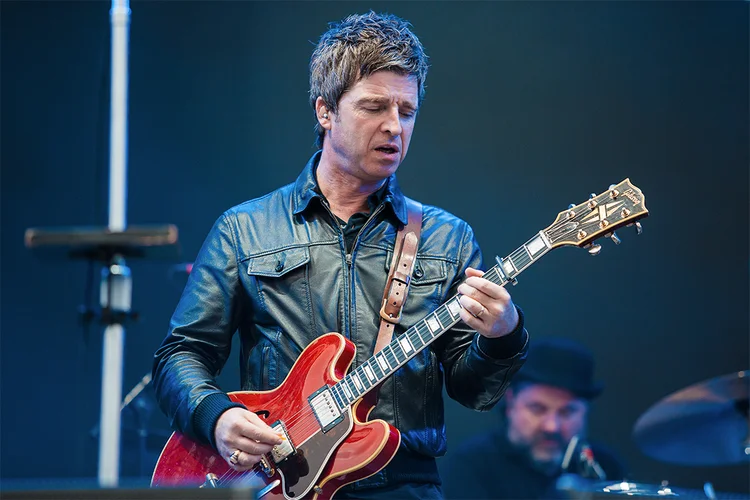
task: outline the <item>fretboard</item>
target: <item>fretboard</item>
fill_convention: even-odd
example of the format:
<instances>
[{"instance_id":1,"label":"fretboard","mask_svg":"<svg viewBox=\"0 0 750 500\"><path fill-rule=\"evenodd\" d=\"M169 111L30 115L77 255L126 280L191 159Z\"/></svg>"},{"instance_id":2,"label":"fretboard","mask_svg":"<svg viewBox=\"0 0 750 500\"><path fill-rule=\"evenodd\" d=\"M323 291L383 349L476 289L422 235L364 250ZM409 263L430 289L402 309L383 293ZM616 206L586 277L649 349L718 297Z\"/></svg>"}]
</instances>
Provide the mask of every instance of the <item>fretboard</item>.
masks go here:
<instances>
[{"instance_id":1,"label":"fretboard","mask_svg":"<svg viewBox=\"0 0 750 500\"><path fill-rule=\"evenodd\" d=\"M332 393L342 409L352 404L406 363L436 339L460 321L459 311L462 307L459 301L460 294L456 294L437 309L401 334L397 336L386 346L365 362L353 370L332 387ZM515 282L515 277L550 250L551 246L543 231L540 232L504 259L496 258L498 264L486 271L483 277L496 284L503 286L509 282Z\"/></svg>"}]
</instances>

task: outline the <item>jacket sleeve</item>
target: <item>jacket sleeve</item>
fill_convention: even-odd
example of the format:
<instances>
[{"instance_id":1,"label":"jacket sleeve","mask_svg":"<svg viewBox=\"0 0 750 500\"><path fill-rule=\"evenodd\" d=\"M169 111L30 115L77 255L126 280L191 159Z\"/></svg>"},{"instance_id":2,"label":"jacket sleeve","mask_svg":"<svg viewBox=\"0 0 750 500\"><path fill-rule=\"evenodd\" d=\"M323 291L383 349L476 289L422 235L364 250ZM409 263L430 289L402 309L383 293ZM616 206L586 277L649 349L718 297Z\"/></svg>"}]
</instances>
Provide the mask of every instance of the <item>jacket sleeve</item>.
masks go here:
<instances>
[{"instance_id":1,"label":"jacket sleeve","mask_svg":"<svg viewBox=\"0 0 750 500\"><path fill-rule=\"evenodd\" d=\"M525 360L528 347L528 333L525 328L523 312L516 306L519 313L519 322L515 330L506 336L495 339L489 339L481 336L461 321L437 340L434 349L443 367L446 389L449 396L466 407L481 411L488 411L499 401L509 384L512 377L520 368ZM471 228L464 222L464 231L458 261L458 269L446 299L454 296L460 283L464 280L467 266L482 270L482 255Z\"/></svg>"},{"instance_id":2,"label":"jacket sleeve","mask_svg":"<svg viewBox=\"0 0 750 500\"><path fill-rule=\"evenodd\" d=\"M230 353L232 337L238 326L243 304L242 286L239 278L236 239L226 212L215 223L198 254L179 302L171 319L167 335L154 355L153 381L156 397L162 410L169 418L173 428L192 438L215 447L213 429L220 415L228 408L242 405L235 403L218 387L215 378L223 367Z\"/></svg>"}]
</instances>

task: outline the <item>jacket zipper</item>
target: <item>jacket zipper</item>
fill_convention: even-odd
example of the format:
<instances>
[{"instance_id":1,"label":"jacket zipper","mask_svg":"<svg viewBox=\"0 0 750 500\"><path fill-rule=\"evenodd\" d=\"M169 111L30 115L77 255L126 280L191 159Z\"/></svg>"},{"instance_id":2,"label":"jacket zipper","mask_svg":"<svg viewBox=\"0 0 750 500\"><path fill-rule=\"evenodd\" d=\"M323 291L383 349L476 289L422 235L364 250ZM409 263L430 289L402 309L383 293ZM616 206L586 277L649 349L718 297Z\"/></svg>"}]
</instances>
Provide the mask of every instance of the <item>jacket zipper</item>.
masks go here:
<instances>
[{"instance_id":1,"label":"jacket zipper","mask_svg":"<svg viewBox=\"0 0 750 500\"><path fill-rule=\"evenodd\" d=\"M360 229L354 240L351 253L347 252L345 237L342 229L338 223L335 223L341 238L341 248L345 258L346 266L345 272L346 276L344 285L346 301L345 308L345 325L346 331L343 332L345 337L351 339L351 335L353 328L352 310L353 280L353 275L352 271L353 263L353 253L357 246L359 238L362 233L383 209L384 204L382 202L370 215L370 216ZM332 212L327 202L323 203L333 222L338 220ZM356 368L357 365L356 356L352 363L352 368Z\"/></svg>"},{"instance_id":2,"label":"jacket zipper","mask_svg":"<svg viewBox=\"0 0 750 500\"><path fill-rule=\"evenodd\" d=\"M347 279L346 277L348 291L346 307L347 311L348 321L349 338L351 338L351 333L353 330L353 313L352 309L354 284L353 281L353 254L359 241L360 236L367 227L382 210L384 205L381 203L371 214L370 216L360 229L356 236L352 245L351 253L346 253L347 273ZM358 365L355 355L355 358L352 363L352 368L356 368Z\"/></svg>"}]
</instances>

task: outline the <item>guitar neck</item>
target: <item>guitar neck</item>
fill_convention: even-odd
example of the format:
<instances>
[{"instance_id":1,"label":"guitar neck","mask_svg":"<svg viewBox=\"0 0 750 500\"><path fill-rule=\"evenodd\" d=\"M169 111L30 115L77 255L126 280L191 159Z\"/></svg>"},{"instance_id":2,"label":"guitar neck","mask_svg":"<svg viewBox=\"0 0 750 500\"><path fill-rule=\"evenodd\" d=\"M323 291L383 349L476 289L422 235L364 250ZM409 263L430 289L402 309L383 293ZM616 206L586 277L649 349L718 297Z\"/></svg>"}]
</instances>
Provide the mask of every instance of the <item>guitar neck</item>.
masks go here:
<instances>
[{"instance_id":1,"label":"guitar neck","mask_svg":"<svg viewBox=\"0 0 750 500\"><path fill-rule=\"evenodd\" d=\"M397 336L386 346L348 374L332 387L331 391L340 407L344 408L352 404L388 377L436 339L460 321L459 312L461 308L459 301L460 294L456 294L437 309L407 330L401 335ZM503 259L496 257L498 264L485 272L484 278L503 287L509 282L515 282L516 276L549 251L553 246L541 230L537 235Z\"/></svg>"}]
</instances>

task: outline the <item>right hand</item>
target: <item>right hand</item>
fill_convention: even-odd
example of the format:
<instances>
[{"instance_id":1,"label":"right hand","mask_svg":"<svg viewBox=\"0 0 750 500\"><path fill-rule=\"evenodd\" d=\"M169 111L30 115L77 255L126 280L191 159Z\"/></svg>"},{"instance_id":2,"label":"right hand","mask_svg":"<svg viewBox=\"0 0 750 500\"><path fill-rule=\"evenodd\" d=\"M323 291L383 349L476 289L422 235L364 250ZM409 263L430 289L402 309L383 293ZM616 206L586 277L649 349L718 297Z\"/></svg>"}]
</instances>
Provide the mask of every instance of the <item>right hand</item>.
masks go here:
<instances>
[{"instance_id":1,"label":"right hand","mask_svg":"<svg viewBox=\"0 0 750 500\"><path fill-rule=\"evenodd\" d=\"M262 455L271 451L274 446L282 443L281 437L256 414L244 408L235 407L227 410L219 416L214 432L215 441L219 454L234 470L241 471L248 470L260 461ZM230 457L236 450L240 451L237 465L231 463Z\"/></svg>"}]
</instances>

